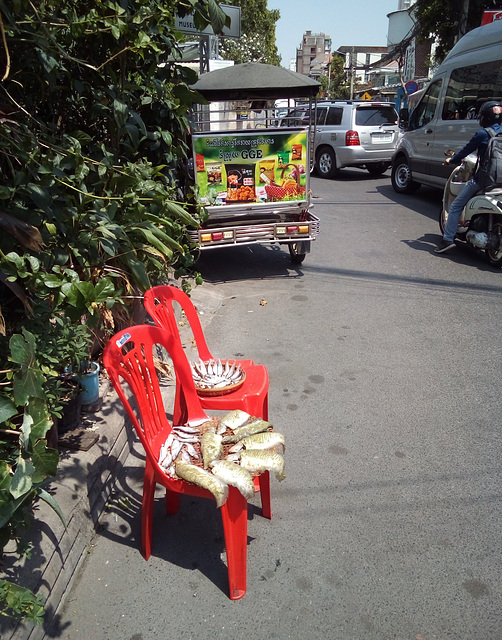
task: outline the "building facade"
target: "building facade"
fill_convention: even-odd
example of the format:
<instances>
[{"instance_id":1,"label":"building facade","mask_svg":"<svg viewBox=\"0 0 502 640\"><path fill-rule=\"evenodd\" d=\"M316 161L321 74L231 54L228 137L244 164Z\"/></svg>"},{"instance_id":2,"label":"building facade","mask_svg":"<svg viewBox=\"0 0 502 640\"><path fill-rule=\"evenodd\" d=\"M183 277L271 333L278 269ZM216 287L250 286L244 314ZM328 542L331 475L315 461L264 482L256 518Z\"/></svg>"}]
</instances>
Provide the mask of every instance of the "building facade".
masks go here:
<instances>
[{"instance_id":1,"label":"building facade","mask_svg":"<svg viewBox=\"0 0 502 640\"><path fill-rule=\"evenodd\" d=\"M331 50L332 42L330 36L323 33L314 34L310 31L306 31L303 36L302 41L296 52L296 70L297 72L310 77L317 78L324 72L331 58Z\"/></svg>"},{"instance_id":2,"label":"building facade","mask_svg":"<svg viewBox=\"0 0 502 640\"><path fill-rule=\"evenodd\" d=\"M420 43L415 35L416 29L416 21L414 11L415 0L399 0L399 6L397 11L388 14L388 32L387 41L389 53L386 59L391 59L397 62L399 74L394 85L389 85L388 89L395 91L396 108L400 108L408 104L409 87L420 89L428 83L431 73L430 62L432 50L430 43Z\"/></svg>"},{"instance_id":3,"label":"building facade","mask_svg":"<svg viewBox=\"0 0 502 640\"><path fill-rule=\"evenodd\" d=\"M347 77L352 85L367 85L368 83L371 65L377 64L387 53L387 47L367 46L340 46L336 53L343 55L345 59L345 69L347 73Z\"/></svg>"}]
</instances>

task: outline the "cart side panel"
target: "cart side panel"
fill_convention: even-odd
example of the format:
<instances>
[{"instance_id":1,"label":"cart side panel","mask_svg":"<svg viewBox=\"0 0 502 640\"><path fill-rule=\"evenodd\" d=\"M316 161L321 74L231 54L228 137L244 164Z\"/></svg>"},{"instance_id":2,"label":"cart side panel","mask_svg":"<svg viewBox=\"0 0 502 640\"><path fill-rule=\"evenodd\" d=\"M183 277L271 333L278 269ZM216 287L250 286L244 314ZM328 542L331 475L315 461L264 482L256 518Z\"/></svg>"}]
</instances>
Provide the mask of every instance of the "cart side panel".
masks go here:
<instances>
[{"instance_id":1,"label":"cart side panel","mask_svg":"<svg viewBox=\"0 0 502 640\"><path fill-rule=\"evenodd\" d=\"M275 207L291 207L307 209L309 205L309 179L310 153L307 127L285 130L267 129L244 132L229 132L206 134L194 134L193 139L194 165L201 203L205 206L209 214L223 208L228 211L257 210L270 208L272 203Z\"/></svg>"}]
</instances>

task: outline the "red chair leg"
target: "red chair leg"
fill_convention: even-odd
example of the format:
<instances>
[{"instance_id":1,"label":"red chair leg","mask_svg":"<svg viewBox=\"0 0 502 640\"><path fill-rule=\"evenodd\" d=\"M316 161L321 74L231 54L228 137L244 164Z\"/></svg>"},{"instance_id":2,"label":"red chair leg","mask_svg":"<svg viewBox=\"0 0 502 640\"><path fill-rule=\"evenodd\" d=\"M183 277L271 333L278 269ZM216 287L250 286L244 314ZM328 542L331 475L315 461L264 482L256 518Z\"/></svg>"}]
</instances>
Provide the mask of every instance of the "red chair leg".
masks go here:
<instances>
[{"instance_id":1,"label":"red chair leg","mask_svg":"<svg viewBox=\"0 0 502 640\"><path fill-rule=\"evenodd\" d=\"M166 508L166 515L174 515L179 512L180 500L181 494L179 493L168 490L166 490L166 500L165 504Z\"/></svg>"},{"instance_id":2,"label":"red chair leg","mask_svg":"<svg viewBox=\"0 0 502 640\"><path fill-rule=\"evenodd\" d=\"M230 599L235 600L242 598L246 592L247 539L247 501L235 487L230 486L228 498L226 502L221 508L225 539L229 582L229 591Z\"/></svg>"},{"instance_id":3,"label":"red chair leg","mask_svg":"<svg viewBox=\"0 0 502 640\"><path fill-rule=\"evenodd\" d=\"M262 509L262 516L266 518L271 519L272 516L271 509L270 478L270 473L268 471L262 472L259 477L259 484L261 497Z\"/></svg>"},{"instance_id":4,"label":"red chair leg","mask_svg":"<svg viewBox=\"0 0 502 640\"><path fill-rule=\"evenodd\" d=\"M153 525L153 514L155 487L156 485L154 474L154 470L147 457L146 461L143 488L142 511L141 544L142 554L147 561L151 555L151 544Z\"/></svg>"}]
</instances>

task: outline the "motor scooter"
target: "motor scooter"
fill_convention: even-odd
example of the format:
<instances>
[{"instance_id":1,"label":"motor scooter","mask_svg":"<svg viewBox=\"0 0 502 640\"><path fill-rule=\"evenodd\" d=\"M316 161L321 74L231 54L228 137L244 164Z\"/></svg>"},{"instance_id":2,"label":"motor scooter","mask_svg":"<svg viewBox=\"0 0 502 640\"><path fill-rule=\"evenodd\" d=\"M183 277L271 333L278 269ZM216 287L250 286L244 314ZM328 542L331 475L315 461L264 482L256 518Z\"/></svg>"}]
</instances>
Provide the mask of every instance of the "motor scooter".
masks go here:
<instances>
[{"instance_id":1,"label":"motor scooter","mask_svg":"<svg viewBox=\"0 0 502 640\"><path fill-rule=\"evenodd\" d=\"M488 260L493 266L502 267L502 186L485 193L479 192L470 199L464 209L458 225L456 237L474 247L483 250ZM464 185L475 173L477 158L476 154L470 154L451 173L444 188L443 201L439 217L439 225L443 235L450 205L462 189ZM448 156L453 155L453 151L448 151L444 154Z\"/></svg>"}]
</instances>

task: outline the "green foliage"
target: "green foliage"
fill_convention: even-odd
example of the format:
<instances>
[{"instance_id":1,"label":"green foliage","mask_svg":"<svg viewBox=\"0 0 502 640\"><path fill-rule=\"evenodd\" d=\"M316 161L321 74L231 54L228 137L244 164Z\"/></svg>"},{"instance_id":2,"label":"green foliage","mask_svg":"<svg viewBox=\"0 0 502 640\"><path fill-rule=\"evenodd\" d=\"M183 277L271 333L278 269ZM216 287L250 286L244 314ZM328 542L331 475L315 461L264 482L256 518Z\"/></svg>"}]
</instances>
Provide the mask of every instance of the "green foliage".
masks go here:
<instances>
[{"instance_id":1,"label":"green foliage","mask_svg":"<svg viewBox=\"0 0 502 640\"><path fill-rule=\"evenodd\" d=\"M459 21L464 5L464 0L453 0L447 3L440 0L416 0L414 9L419 28L418 36L423 41L437 40L437 48L435 54L435 62L440 63L455 44L459 34ZM502 8L502 3L495 0L470 0L468 4L468 11L466 23L466 32L480 26L483 11Z\"/></svg>"},{"instance_id":2,"label":"green foliage","mask_svg":"<svg viewBox=\"0 0 502 640\"><path fill-rule=\"evenodd\" d=\"M46 435L59 411L66 390L60 379L63 369L88 358L94 337L114 330L129 298L172 275L183 278L185 288L193 271L194 255L187 228L199 226L202 216L187 178L187 158L190 152L188 111L199 98L189 87L197 80L194 71L170 62L179 58L178 44L184 37L174 29L174 14L193 13L195 24L202 29L210 22L218 33L228 19L214 0L88 0L16 0L0 3L0 124L0 551L13 539L20 556L28 550L21 533L30 523L33 501L43 499L63 517L44 485L57 473L58 452L47 447ZM1 581L0 602L11 615L38 621L42 614L39 602L23 588Z\"/></svg>"},{"instance_id":3,"label":"green foliage","mask_svg":"<svg viewBox=\"0 0 502 640\"><path fill-rule=\"evenodd\" d=\"M220 53L224 59L234 60L236 64L248 62L258 62L280 66L281 60L277 49L275 35L275 25L281 16L279 10L268 10L267 5L267 0L233 0L225 3L235 6L241 6L241 38L237 40L227 39L220 41Z\"/></svg>"},{"instance_id":4,"label":"green foliage","mask_svg":"<svg viewBox=\"0 0 502 640\"><path fill-rule=\"evenodd\" d=\"M5 580L0 580L0 615L7 616L15 619L26 620L35 625L39 625L43 623L44 607L43 602L29 590Z\"/></svg>"},{"instance_id":5,"label":"green foliage","mask_svg":"<svg viewBox=\"0 0 502 640\"><path fill-rule=\"evenodd\" d=\"M330 62L328 72L326 75L320 76L319 81L321 84L320 95L322 98L339 99L348 99L350 96L350 88L347 83L347 75L344 68L345 62L344 56L334 53Z\"/></svg>"}]
</instances>

